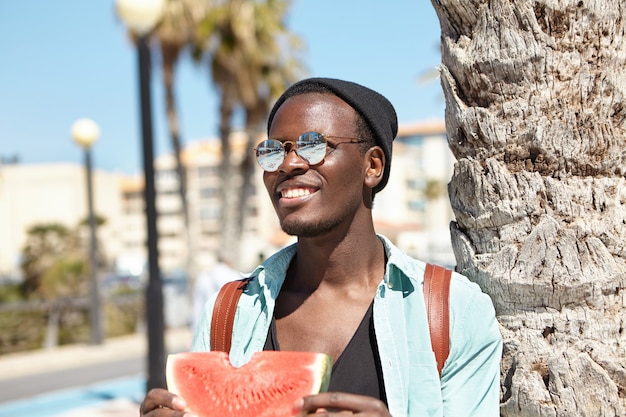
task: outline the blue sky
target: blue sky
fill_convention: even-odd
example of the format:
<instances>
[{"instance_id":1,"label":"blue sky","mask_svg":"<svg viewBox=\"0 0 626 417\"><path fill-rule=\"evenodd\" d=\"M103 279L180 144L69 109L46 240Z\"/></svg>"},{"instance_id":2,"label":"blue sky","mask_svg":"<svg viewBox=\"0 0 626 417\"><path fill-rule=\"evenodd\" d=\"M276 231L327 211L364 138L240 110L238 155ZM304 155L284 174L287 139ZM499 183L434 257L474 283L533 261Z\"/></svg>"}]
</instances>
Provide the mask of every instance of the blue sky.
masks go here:
<instances>
[{"instance_id":1,"label":"blue sky","mask_svg":"<svg viewBox=\"0 0 626 417\"><path fill-rule=\"evenodd\" d=\"M102 135L93 148L93 161L97 169L135 174L141 170L137 53L128 40L124 26L114 13L114 0L21 0L17 1L0 1L0 157L17 155L22 163L82 162L82 152L73 142L69 133L71 125L78 118L87 117L97 121ZM388 1L294 0L289 16L288 27L306 43L302 58L311 76L326 76L346 79L364 84L386 95L396 108L400 123L444 118L444 104L439 79L420 83L420 75L440 65L439 23L429 0L398 0ZM216 97L206 67L197 66L184 56L177 70L176 86L183 143L216 136L218 126ZM152 87L155 151L157 155L170 151L165 121L164 100L159 71L154 70Z\"/></svg>"}]
</instances>

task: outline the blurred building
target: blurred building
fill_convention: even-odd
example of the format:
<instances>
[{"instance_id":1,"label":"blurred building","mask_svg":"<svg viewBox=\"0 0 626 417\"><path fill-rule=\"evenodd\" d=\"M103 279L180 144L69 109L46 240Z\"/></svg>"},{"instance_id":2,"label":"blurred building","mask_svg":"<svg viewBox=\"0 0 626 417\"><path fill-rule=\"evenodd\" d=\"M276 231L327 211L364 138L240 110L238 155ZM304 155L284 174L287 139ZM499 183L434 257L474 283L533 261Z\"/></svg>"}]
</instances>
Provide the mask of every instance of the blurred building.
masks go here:
<instances>
[{"instance_id":1,"label":"blurred building","mask_svg":"<svg viewBox=\"0 0 626 417\"><path fill-rule=\"evenodd\" d=\"M420 259L450 266L454 265L448 226L453 217L447 194L447 185L452 173L454 159L448 148L444 123L437 121L401 126L395 142L390 181L385 189L375 197L374 216L376 229L390 238L404 251ZM161 155L155 161L155 182L157 201L160 267L165 275L185 271L192 277L200 270L212 266L220 249L221 185L219 173L221 150L220 141L215 139L190 142L183 151L182 159L186 172L189 228L185 226L174 155ZM77 164L56 164L26 165L0 165L0 275L13 276L19 273L20 254L29 227L37 223L58 222L73 227L87 216L84 168ZM98 229L98 240L114 271L119 274L140 275L146 263L146 239L142 179L118 174L94 171L94 211L107 222ZM262 182L261 169L255 164L255 191L246 203L242 243L236 265L243 272L254 267L260 258L295 240L282 232ZM242 158L246 141L237 132L231 139L234 160Z\"/></svg>"},{"instance_id":2,"label":"blurred building","mask_svg":"<svg viewBox=\"0 0 626 417\"><path fill-rule=\"evenodd\" d=\"M454 217L447 192L447 185L452 175L455 160L448 146L444 121L430 121L399 126L398 136L395 140L391 167L390 180L385 189L376 196L373 211L376 230L390 238L399 248L418 259L450 267L456 264L451 244L449 226Z\"/></svg>"},{"instance_id":3,"label":"blurred building","mask_svg":"<svg viewBox=\"0 0 626 417\"><path fill-rule=\"evenodd\" d=\"M20 276L21 253L26 241L29 228L37 224L58 223L73 229L88 218L86 190L86 175L84 166L77 164L16 164L0 164L0 277L15 279ZM98 242L105 245L105 253L120 254L125 250L121 237L124 221L120 196L120 187L124 178L121 174L111 173L95 170L93 174L94 202L94 211L96 216L104 220L104 224L98 227Z\"/></svg>"}]
</instances>

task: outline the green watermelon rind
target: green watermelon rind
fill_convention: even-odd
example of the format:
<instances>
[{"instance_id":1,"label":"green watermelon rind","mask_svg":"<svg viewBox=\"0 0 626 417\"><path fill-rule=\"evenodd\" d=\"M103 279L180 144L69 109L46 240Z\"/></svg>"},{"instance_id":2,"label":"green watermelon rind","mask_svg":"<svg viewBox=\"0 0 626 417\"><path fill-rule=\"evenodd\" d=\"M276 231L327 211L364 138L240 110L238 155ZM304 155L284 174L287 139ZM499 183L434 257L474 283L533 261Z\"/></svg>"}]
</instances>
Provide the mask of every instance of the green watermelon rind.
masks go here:
<instances>
[{"instance_id":1,"label":"green watermelon rind","mask_svg":"<svg viewBox=\"0 0 626 417\"><path fill-rule=\"evenodd\" d=\"M313 379L306 392L301 392L301 396L311 395L326 391L329 385L332 366L332 359L327 355L321 353L305 352L272 352L266 351L255 353L249 362L254 362L265 355L286 354L306 355L314 357L304 369L310 370ZM210 356L212 361L227 369L232 366L228 358L228 354L224 352L184 352L182 353L172 354L168 355L166 367L166 378L168 390L184 399L187 391L184 387L179 387L177 383L176 372L176 367L182 364L189 364L189 360L195 360L199 361L203 360L203 356L206 355L205 360ZM201 416L208 415L200 410L193 410L193 405L186 411L191 411ZM269 409L273 406L268 404Z\"/></svg>"}]
</instances>

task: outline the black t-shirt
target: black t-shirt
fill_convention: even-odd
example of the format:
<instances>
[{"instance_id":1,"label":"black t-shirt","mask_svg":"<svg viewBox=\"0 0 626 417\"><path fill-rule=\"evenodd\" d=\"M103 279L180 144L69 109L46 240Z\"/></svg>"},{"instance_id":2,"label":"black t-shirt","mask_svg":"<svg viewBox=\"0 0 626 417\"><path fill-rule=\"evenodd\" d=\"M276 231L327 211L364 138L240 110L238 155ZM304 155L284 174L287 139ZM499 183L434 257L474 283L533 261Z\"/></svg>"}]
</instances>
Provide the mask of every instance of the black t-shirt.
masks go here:
<instances>
[{"instance_id":1,"label":"black t-shirt","mask_svg":"<svg viewBox=\"0 0 626 417\"><path fill-rule=\"evenodd\" d=\"M380 360L373 323L373 302L366 313L352 338L335 363L333 364L330 383L328 392L343 392L370 396L378 399L387 404ZM280 350L276 334L275 320L273 317L265 344L264 350Z\"/></svg>"}]
</instances>

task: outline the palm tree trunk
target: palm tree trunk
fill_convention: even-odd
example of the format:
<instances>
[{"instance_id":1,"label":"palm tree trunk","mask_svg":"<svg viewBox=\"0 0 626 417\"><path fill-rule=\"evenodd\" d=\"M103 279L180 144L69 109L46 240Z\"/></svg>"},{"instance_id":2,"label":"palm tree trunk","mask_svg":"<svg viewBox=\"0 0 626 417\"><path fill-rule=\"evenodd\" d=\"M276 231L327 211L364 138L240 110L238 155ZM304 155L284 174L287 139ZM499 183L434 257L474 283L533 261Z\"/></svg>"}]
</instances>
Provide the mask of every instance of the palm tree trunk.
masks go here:
<instances>
[{"instance_id":1,"label":"palm tree trunk","mask_svg":"<svg viewBox=\"0 0 626 417\"><path fill-rule=\"evenodd\" d=\"M239 257L238 246L239 248L239 239L237 231L239 229L237 215L239 204L239 190L241 182L237 174L238 170L234 169L230 139L232 131L232 126L231 121L234 110L236 94L229 87L233 85L221 84L220 111L220 133L222 156L220 167L221 189L220 188L222 205L221 216L221 235L220 255L225 256L230 260L236 264Z\"/></svg>"},{"instance_id":2,"label":"palm tree trunk","mask_svg":"<svg viewBox=\"0 0 626 417\"><path fill-rule=\"evenodd\" d=\"M186 259L185 263L188 273L193 270L192 264L193 254L189 225L189 212L186 194L187 184L186 168L183 164L181 155L182 149L174 89L175 69L175 65L179 57L181 45L167 42L164 38L160 42L162 56L163 78L166 102L166 108L169 132L176 163L176 170L178 177L178 190L180 198L186 247Z\"/></svg>"},{"instance_id":3,"label":"palm tree trunk","mask_svg":"<svg viewBox=\"0 0 626 417\"><path fill-rule=\"evenodd\" d=\"M494 300L505 343L502 365L502 416L626 416L626 318L624 291L626 284L626 121L626 44L623 0L583 1L432 0L442 28L442 83L446 99L446 120L449 145L458 161L448 190L457 221L450 226L458 270L479 284Z\"/></svg>"},{"instance_id":4,"label":"palm tree trunk","mask_svg":"<svg viewBox=\"0 0 626 417\"><path fill-rule=\"evenodd\" d=\"M254 148L259 140L264 131L264 122L266 118L268 110L268 100L258 96L255 105L246 107L246 139L245 154L241 163L240 170L242 178L242 185L240 191L240 199L241 203L238 210L239 226L238 235L241 239L243 232L243 224L247 216L247 210L249 206L250 197L255 193L254 177L255 173L255 165Z\"/></svg>"}]
</instances>

